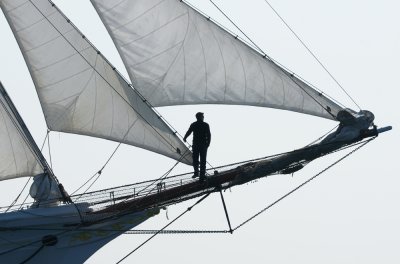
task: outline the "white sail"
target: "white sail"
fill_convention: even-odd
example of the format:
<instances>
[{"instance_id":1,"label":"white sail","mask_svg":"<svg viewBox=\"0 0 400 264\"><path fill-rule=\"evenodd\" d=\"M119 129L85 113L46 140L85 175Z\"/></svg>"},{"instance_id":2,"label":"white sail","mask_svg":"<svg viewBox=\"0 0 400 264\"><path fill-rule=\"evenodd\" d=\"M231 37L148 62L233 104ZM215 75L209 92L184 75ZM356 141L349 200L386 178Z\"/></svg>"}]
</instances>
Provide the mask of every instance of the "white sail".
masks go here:
<instances>
[{"instance_id":1,"label":"white sail","mask_svg":"<svg viewBox=\"0 0 400 264\"><path fill-rule=\"evenodd\" d=\"M341 108L335 103L254 50L180 0L125 0L119 1L97 0L91 0L111 36L120 53L134 86L155 106L161 106L187 104L237 104L270 107L294 111L332 119Z\"/></svg>"},{"instance_id":2,"label":"white sail","mask_svg":"<svg viewBox=\"0 0 400 264\"><path fill-rule=\"evenodd\" d=\"M191 153L184 144L168 126L128 84L115 69L95 48L70 22L50 0L0 0L1 6L18 42L35 84L47 124L50 130L93 136L133 145L165 155L191 165Z\"/></svg>"},{"instance_id":3,"label":"white sail","mask_svg":"<svg viewBox=\"0 0 400 264\"><path fill-rule=\"evenodd\" d=\"M29 176L34 176L43 173L44 170L40 162L40 158L36 155L32 145L33 144L27 136L20 122L18 114L12 106L10 106L11 103L0 82L0 161L0 180L12 179L15 178Z\"/></svg>"}]
</instances>

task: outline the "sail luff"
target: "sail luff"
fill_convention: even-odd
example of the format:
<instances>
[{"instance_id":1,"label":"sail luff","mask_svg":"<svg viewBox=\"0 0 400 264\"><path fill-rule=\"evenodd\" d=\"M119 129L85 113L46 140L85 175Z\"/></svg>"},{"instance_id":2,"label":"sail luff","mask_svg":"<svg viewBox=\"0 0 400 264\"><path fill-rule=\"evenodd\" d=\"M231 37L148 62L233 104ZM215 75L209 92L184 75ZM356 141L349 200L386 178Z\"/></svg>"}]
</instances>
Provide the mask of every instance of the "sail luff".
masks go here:
<instances>
[{"instance_id":1,"label":"sail luff","mask_svg":"<svg viewBox=\"0 0 400 264\"><path fill-rule=\"evenodd\" d=\"M47 162L40 151L26 126L8 95L1 82L0 83L0 113L1 117L0 140L0 155L1 159L0 170L0 180L4 180L22 177L33 176L43 173L47 170Z\"/></svg>"},{"instance_id":2,"label":"sail luff","mask_svg":"<svg viewBox=\"0 0 400 264\"><path fill-rule=\"evenodd\" d=\"M52 130L98 137L141 147L186 163L191 164L191 153L185 145L170 128L153 110L146 102L128 83L122 76L53 3L47 0L21 1L17 3L3 0L1 4L4 12L23 53L37 90L48 127ZM19 5L23 1L26 5Z\"/></svg>"},{"instance_id":3,"label":"sail luff","mask_svg":"<svg viewBox=\"0 0 400 264\"><path fill-rule=\"evenodd\" d=\"M22 118L19 114L14 105L8 94L3 86L0 81L0 91L3 97L3 98L11 112L10 117L12 113L13 118L11 119L14 125L20 134L23 135L23 139L26 144L30 149L34 155L35 155L37 160L41 162L42 168L48 168L47 163L47 162L38 147L36 143L25 124L25 123ZM2 106L5 107L5 106L2 101Z\"/></svg>"},{"instance_id":4,"label":"sail luff","mask_svg":"<svg viewBox=\"0 0 400 264\"><path fill-rule=\"evenodd\" d=\"M269 107L293 111L333 119L342 107L263 54L253 46L239 38L193 8L183 1L175 0L123 0L116 4L103 0L91 0L93 5L117 47L134 87L155 106L198 104L233 104Z\"/></svg>"}]
</instances>

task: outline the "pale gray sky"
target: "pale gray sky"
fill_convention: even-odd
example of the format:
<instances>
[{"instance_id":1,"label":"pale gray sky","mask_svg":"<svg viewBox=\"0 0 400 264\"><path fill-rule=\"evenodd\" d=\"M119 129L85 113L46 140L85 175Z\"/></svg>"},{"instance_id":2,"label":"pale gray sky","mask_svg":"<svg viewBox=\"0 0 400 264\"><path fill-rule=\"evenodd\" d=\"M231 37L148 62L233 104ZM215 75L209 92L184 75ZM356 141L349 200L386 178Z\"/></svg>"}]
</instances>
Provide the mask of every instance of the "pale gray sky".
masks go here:
<instances>
[{"instance_id":1,"label":"pale gray sky","mask_svg":"<svg viewBox=\"0 0 400 264\"><path fill-rule=\"evenodd\" d=\"M397 104L400 93L397 79L400 59L400 2L393 0L372 1L368 0L305 1L269 0L274 7L326 66L361 107L374 112L377 126L393 125L394 130L381 136L301 190L297 192L231 235L160 235L131 256L125 263L244 263L400 263L400 229L399 224L400 179L395 169L398 161L397 148L400 142L398 131L400 116ZM213 133L213 141L209 151L209 162L216 166L291 150L306 145L336 125L330 121L294 113L263 108L230 106L184 106L158 109L180 133L184 134L197 111L203 111ZM356 109L344 94L283 25L263 0L234 1L214 0L246 33L273 58L349 107ZM2 14L0 20L1 43L0 56L0 79L8 91L37 142L40 146L47 130L31 79L15 40ZM117 143L54 132L51 136L52 161L55 172L68 191L72 191L101 167L115 147ZM225 197L233 226L237 225L278 197L321 170L340 156L340 154L310 164L303 170L291 176L278 176L265 179L227 191ZM98 189L157 178L176 162L159 155L129 146L123 146L111 162L94 188ZM123 66L112 43L89 1L59 0L55 2L89 39L124 74ZM181 220L172 225L171 229L227 229L225 215L218 195L213 195ZM143 235L122 235L95 254L87 263L114 263L148 237ZM26 179L0 182L0 200L2 205L9 204L19 192ZM192 0L193 4L214 18L229 26L208 1ZM138 228L159 228L169 222L163 212ZM168 215L171 220L195 201L169 207ZM191 171L190 167L182 165L177 171Z\"/></svg>"}]
</instances>

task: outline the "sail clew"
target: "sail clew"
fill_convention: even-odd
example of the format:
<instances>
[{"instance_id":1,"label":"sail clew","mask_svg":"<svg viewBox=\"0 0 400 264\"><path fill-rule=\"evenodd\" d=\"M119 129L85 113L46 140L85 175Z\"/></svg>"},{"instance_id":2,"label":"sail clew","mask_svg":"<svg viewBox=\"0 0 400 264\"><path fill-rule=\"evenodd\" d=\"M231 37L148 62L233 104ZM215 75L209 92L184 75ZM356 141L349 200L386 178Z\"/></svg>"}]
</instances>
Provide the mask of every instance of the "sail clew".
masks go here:
<instances>
[{"instance_id":1,"label":"sail clew","mask_svg":"<svg viewBox=\"0 0 400 264\"><path fill-rule=\"evenodd\" d=\"M44 114L47 125L50 130L102 138L128 144L149 150L188 164L192 163L191 152L175 133L154 111L144 98L135 90L131 86L105 58L52 2L47 0L1 0L1 7L19 45L35 85Z\"/></svg>"},{"instance_id":2,"label":"sail clew","mask_svg":"<svg viewBox=\"0 0 400 264\"><path fill-rule=\"evenodd\" d=\"M193 104L224 104L247 105L276 108L333 119L342 108L334 102L280 66L265 55L251 47L181 0L124 0L120 1L90 0L94 6L117 47L133 84L153 106L163 106Z\"/></svg>"}]
</instances>

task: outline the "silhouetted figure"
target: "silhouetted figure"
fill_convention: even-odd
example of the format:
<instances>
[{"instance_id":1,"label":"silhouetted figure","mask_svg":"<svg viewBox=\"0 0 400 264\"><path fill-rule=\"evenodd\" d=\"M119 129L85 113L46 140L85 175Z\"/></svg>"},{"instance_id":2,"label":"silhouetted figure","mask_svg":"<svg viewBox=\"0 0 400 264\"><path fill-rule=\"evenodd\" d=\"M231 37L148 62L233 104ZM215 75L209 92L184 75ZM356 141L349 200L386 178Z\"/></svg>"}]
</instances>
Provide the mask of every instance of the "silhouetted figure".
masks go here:
<instances>
[{"instance_id":1,"label":"silhouetted figure","mask_svg":"<svg viewBox=\"0 0 400 264\"><path fill-rule=\"evenodd\" d=\"M199 157L200 159L200 179L201 181L205 179L206 162L207 150L210 144L211 139L211 135L209 125L204 121L204 114L199 111L196 115L197 121L191 124L187 132L184 137L185 143L187 138L193 131L193 145L192 143L194 173L193 178L198 177L199 175Z\"/></svg>"}]
</instances>

